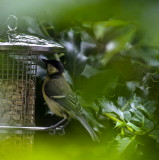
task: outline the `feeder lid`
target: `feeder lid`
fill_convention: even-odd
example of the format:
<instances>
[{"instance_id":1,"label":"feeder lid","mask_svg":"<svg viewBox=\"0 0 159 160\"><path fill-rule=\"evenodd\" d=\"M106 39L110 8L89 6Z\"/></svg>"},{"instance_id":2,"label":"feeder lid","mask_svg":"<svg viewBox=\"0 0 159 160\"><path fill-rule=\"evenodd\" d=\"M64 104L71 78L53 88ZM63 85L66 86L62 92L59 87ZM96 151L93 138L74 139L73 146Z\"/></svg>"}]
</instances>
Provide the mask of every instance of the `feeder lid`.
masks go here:
<instances>
[{"instance_id":1,"label":"feeder lid","mask_svg":"<svg viewBox=\"0 0 159 160\"><path fill-rule=\"evenodd\" d=\"M7 50L20 49L24 49L33 51L38 52L47 52L58 53L65 52L65 50L63 46L51 40L47 40L39 38L35 36L23 34L8 34L8 40L4 41L5 42L0 42L0 50Z\"/></svg>"},{"instance_id":2,"label":"feeder lid","mask_svg":"<svg viewBox=\"0 0 159 160\"><path fill-rule=\"evenodd\" d=\"M22 49L26 50L30 50L34 52L43 52L60 53L65 52L65 50L63 46L51 40L47 40L40 38L36 36L24 34L19 34L16 32L17 26L17 18L14 16L12 15L8 17L8 22L11 18L15 20L15 24L14 27L11 27L8 23L8 29L7 36L3 39L3 43L1 40L0 45L0 50L13 50L18 49L18 50Z\"/></svg>"}]
</instances>

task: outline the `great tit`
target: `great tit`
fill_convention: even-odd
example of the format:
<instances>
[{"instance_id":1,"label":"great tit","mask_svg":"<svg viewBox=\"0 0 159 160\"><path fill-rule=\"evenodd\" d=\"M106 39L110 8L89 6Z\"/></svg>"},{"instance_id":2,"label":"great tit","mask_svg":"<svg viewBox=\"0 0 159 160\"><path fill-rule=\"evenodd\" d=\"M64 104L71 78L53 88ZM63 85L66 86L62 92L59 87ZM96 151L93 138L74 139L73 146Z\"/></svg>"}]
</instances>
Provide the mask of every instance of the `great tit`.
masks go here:
<instances>
[{"instance_id":1,"label":"great tit","mask_svg":"<svg viewBox=\"0 0 159 160\"><path fill-rule=\"evenodd\" d=\"M65 118L54 126L58 127L65 121L67 122L63 125L66 126L71 119L77 119L85 128L89 133L93 140L94 141L98 141L99 143L99 138L93 129L89 124L87 120L90 119L88 115L85 110L81 107L78 100L76 96L73 92L70 86L64 77L64 68L61 62L57 60L50 60L42 59L43 61L46 65L47 75L43 83L42 89L43 97L51 111L58 116ZM93 119L92 122L93 124Z\"/></svg>"}]
</instances>

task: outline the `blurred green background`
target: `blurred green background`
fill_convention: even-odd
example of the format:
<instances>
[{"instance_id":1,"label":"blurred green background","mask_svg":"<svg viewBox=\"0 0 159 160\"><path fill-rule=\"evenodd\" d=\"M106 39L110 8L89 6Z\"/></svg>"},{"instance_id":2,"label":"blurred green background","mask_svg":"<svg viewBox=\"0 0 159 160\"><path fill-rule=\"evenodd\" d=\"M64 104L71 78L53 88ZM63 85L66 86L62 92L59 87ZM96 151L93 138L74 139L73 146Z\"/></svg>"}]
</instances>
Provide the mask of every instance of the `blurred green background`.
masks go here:
<instances>
[{"instance_id":1,"label":"blurred green background","mask_svg":"<svg viewBox=\"0 0 159 160\"><path fill-rule=\"evenodd\" d=\"M35 140L32 153L29 154L29 158L34 160L47 159L71 160L72 159L97 159L102 160L106 159L145 160L154 160L158 159L159 153L159 96L159 33L159 21L158 17L159 13L159 0L60 0L26 0L0 0L0 28L0 36L6 32L6 18L12 14L18 17L18 32L36 35L48 39L55 40L64 46L68 52L64 56L59 56L66 69L69 83L77 94L81 104L97 122L96 130L101 140L101 143L93 143L85 129L76 120L72 121L66 129L66 135L63 136L57 135L52 136L47 133L38 132L34 135ZM40 58L45 57L51 59L55 58L54 55L40 55L38 63L37 86L36 111L36 126L48 126L60 119L47 113L47 107L44 103L41 92L41 86L46 73ZM14 146L6 144L2 137L0 156L4 159L27 159L25 150L18 152Z\"/></svg>"}]
</instances>

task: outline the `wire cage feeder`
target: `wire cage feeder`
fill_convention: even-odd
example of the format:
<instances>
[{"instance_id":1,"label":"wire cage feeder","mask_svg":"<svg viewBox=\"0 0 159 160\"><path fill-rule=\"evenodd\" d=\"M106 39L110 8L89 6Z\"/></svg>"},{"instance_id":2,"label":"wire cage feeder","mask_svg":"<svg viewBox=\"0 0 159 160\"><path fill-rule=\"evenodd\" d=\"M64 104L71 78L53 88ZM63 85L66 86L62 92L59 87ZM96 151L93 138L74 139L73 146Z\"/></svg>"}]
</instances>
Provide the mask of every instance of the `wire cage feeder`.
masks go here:
<instances>
[{"instance_id":1,"label":"wire cage feeder","mask_svg":"<svg viewBox=\"0 0 159 160\"><path fill-rule=\"evenodd\" d=\"M12 20L16 21L14 27L12 27L8 24L7 40L0 42L0 133L8 133L9 128L9 133L14 131L14 134L22 134L26 133L26 130L31 132L27 132L27 134L32 134L32 130L40 130L47 129L44 127L35 127L35 99L36 83L36 79L37 65L38 55L44 53L63 53L64 49L61 45L52 41L48 41L37 37L23 34L19 34L16 32L17 26L17 18L14 16L9 16L8 21Z\"/></svg>"}]
</instances>

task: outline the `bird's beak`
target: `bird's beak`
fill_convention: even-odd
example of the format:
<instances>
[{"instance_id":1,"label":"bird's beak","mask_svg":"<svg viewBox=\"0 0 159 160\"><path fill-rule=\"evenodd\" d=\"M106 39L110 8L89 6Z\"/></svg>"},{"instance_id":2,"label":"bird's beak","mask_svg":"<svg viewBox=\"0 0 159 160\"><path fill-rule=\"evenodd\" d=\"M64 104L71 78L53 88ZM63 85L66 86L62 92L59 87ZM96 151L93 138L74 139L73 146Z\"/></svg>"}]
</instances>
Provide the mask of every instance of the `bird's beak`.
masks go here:
<instances>
[{"instance_id":1,"label":"bird's beak","mask_svg":"<svg viewBox=\"0 0 159 160\"><path fill-rule=\"evenodd\" d=\"M42 60L46 65L48 60L44 59L43 59Z\"/></svg>"}]
</instances>

